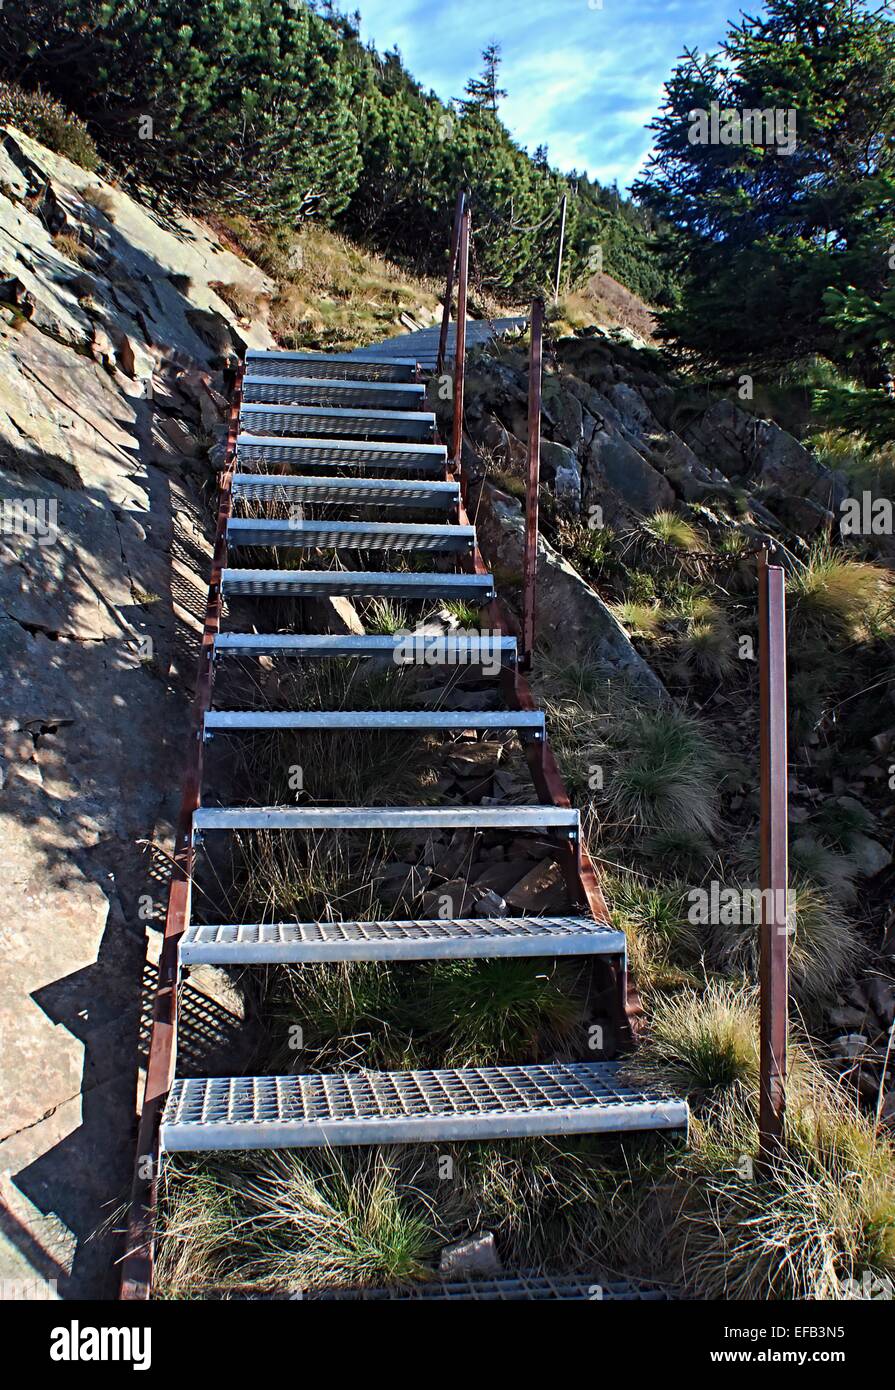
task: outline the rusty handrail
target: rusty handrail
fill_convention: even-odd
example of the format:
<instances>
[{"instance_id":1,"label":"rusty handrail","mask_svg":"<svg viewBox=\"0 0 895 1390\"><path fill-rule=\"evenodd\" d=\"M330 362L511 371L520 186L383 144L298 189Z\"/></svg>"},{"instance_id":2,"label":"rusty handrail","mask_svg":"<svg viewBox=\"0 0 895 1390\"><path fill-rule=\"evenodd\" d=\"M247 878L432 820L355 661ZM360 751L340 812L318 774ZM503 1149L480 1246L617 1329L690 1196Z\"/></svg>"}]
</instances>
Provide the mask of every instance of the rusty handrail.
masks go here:
<instances>
[{"instance_id":1,"label":"rusty handrail","mask_svg":"<svg viewBox=\"0 0 895 1390\"><path fill-rule=\"evenodd\" d=\"M451 458L453 469L462 480L461 460L463 438L467 311L470 226L471 221L469 203L465 200L460 220L458 247L458 300L454 364L453 419Z\"/></svg>"},{"instance_id":2,"label":"rusty handrail","mask_svg":"<svg viewBox=\"0 0 895 1390\"><path fill-rule=\"evenodd\" d=\"M788 814L786 642L785 574L781 566L769 565L767 551L762 551L758 561L759 603L761 838L760 1017L759 1162L764 1169L772 1165L784 1147L787 1067L789 906L788 899Z\"/></svg>"},{"instance_id":3,"label":"rusty handrail","mask_svg":"<svg viewBox=\"0 0 895 1390\"><path fill-rule=\"evenodd\" d=\"M523 602L520 665L525 672L531 669L535 635L540 455L543 335L544 307L542 299L536 298L531 305L528 407L528 472L526 506L525 544L523 562Z\"/></svg>"},{"instance_id":4,"label":"rusty handrail","mask_svg":"<svg viewBox=\"0 0 895 1390\"><path fill-rule=\"evenodd\" d=\"M191 711L191 734L182 787L164 929L153 1008L144 1093L138 1128L135 1166L129 1212L126 1250L121 1262L120 1298L128 1301L150 1298L154 1258L154 1227L158 1193L159 1129L165 1102L174 1077L178 1000L179 942L189 920L194 859L191 818L201 802L204 745L202 735L204 717L211 705L214 662L214 641L220 627L222 611L221 574L227 560L227 525L232 509L232 489L244 365L240 365L231 398L225 464L219 478L217 525L200 654L198 676Z\"/></svg>"},{"instance_id":5,"label":"rusty handrail","mask_svg":"<svg viewBox=\"0 0 895 1390\"><path fill-rule=\"evenodd\" d=\"M466 205L466 192L461 188L457 194L452 231L448 270L436 365L436 373L439 377L443 373L446 354L451 310L459 244L462 214Z\"/></svg>"}]
</instances>

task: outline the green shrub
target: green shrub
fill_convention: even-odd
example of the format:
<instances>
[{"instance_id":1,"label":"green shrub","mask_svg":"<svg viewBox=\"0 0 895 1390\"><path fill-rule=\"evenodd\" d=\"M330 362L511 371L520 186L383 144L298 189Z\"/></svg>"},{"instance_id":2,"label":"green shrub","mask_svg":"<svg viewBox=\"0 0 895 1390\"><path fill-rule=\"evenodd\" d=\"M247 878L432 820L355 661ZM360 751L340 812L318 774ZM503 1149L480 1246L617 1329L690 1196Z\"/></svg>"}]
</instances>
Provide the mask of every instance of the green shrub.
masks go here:
<instances>
[{"instance_id":1,"label":"green shrub","mask_svg":"<svg viewBox=\"0 0 895 1390\"><path fill-rule=\"evenodd\" d=\"M98 152L85 124L65 108L63 104L41 90L28 91L11 82L0 80L0 123L11 124L58 154L64 156L88 171L93 171L99 163Z\"/></svg>"}]
</instances>

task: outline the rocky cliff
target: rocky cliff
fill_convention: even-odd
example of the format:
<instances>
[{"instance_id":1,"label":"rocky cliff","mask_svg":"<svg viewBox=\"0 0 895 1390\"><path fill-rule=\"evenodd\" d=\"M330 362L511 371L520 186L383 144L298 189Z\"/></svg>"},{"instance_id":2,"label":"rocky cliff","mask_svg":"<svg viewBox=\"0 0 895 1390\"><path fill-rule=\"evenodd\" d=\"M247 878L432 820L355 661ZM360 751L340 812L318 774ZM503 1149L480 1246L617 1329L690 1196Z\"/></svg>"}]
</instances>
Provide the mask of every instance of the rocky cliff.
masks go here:
<instances>
[{"instance_id":1,"label":"rocky cliff","mask_svg":"<svg viewBox=\"0 0 895 1390\"><path fill-rule=\"evenodd\" d=\"M232 312L210 286L238 281L264 293L266 276L222 247L206 227L183 215L159 213L11 129L0 131L0 834L6 893L5 927L0 936L0 1279L24 1280L34 1296L44 1296L35 1279L55 1280L59 1295L97 1296L111 1289L110 1246L92 1234L128 1189L140 1041L142 962L163 918L170 838L207 582L209 460L225 407L222 367L243 342L269 346L266 329L236 329Z\"/></svg>"}]
</instances>

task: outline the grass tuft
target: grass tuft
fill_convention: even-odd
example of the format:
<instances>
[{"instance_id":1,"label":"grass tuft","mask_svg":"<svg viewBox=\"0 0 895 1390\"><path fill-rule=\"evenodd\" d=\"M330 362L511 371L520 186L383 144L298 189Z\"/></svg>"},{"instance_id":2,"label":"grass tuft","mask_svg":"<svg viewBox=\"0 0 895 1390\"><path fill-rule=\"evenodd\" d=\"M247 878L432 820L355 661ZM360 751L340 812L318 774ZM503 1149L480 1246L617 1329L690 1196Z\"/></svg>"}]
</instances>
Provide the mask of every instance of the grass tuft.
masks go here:
<instances>
[{"instance_id":1,"label":"grass tuft","mask_svg":"<svg viewBox=\"0 0 895 1390\"><path fill-rule=\"evenodd\" d=\"M672 706L654 710L637 710L615 730L616 754L608 789L610 803L620 820L648 832L686 831L713 835L718 827L718 789L720 756L712 737L697 720Z\"/></svg>"},{"instance_id":2,"label":"grass tuft","mask_svg":"<svg viewBox=\"0 0 895 1390\"><path fill-rule=\"evenodd\" d=\"M703 989L661 996L654 1001L647 1038L626 1065L626 1072L637 1084L669 1087L695 1100L712 1099L725 1092L740 1090L751 1094L758 1085L758 1021L756 996L745 988L730 981L710 980Z\"/></svg>"},{"instance_id":3,"label":"grass tuft","mask_svg":"<svg viewBox=\"0 0 895 1390\"><path fill-rule=\"evenodd\" d=\"M704 548L703 542L695 528L684 518L673 512L661 510L641 520L639 524L639 531L649 544L668 547L683 551L696 551Z\"/></svg>"},{"instance_id":4,"label":"grass tuft","mask_svg":"<svg viewBox=\"0 0 895 1390\"><path fill-rule=\"evenodd\" d=\"M820 542L813 547L808 559L791 577L789 585L791 607L795 621L811 623L831 639L859 640L867 637L881 625L892 624L893 579L885 569L867 561L858 561L836 551L826 542Z\"/></svg>"},{"instance_id":5,"label":"grass tuft","mask_svg":"<svg viewBox=\"0 0 895 1390\"><path fill-rule=\"evenodd\" d=\"M159 1248L158 1280L161 1291L171 1297L196 1295L213 1288L290 1291L348 1285L370 1285L417 1280L426 1275L425 1263L439 1244L430 1201L401 1169L400 1160L377 1150L316 1151L312 1153L265 1152L174 1174L167 1180L165 1232Z\"/></svg>"}]
</instances>

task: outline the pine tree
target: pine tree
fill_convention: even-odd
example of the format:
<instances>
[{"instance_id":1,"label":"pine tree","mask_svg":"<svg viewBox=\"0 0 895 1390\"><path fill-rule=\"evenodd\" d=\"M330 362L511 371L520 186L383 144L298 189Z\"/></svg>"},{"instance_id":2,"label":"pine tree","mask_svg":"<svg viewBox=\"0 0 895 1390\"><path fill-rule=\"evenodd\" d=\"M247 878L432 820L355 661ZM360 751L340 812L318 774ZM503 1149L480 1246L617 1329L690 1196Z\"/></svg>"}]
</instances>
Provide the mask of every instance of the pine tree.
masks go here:
<instances>
[{"instance_id":1,"label":"pine tree","mask_svg":"<svg viewBox=\"0 0 895 1390\"><path fill-rule=\"evenodd\" d=\"M470 78L465 87L466 98L462 104L465 112L486 111L495 116L497 115L499 101L507 97L507 92L498 86L500 65L502 61L500 44L491 42L482 52L483 71L480 77Z\"/></svg>"},{"instance_id":2,"label":"pine tree","mask_svg":"<svg viewBox=\"0 0 895 1390\"><path fill-rule=\"evenodd\" d=\"M895 240L895 25L880 9L861 0L769 0L765 14L733 25L719 55L686 54L667 84L663 109L653 123L656 156L634 191L672 228L665 237L667 265L679 267L683 281L681 303L663 315L663 333L686 353L706 365L751 363L764 368L820 353L842 362L845 355L837 330L825 314L824 292L850 285L878 299L889 277L888 249ZM725 116L725 112L768 111L781 120L773 144Z\"/></svg>"},{"instance_id":3,"label":"pine tree","mask_svg":"<svg viewBox=\"0 0 895 1390\"><path fill-rule=\"evenodd\" d=\"M356 129L348 101L350 88L338 36L326 22L303 5L283 0L208 0L187 5L181 0L103 0L6 0L0 13L0 68L9 76L51 89L84 118L105 153L136 165L142 176L200 201L215 201L272 220L293 220L311 212L335 217L347 203L359 172Z\"/></svg>"}]
</instances>

